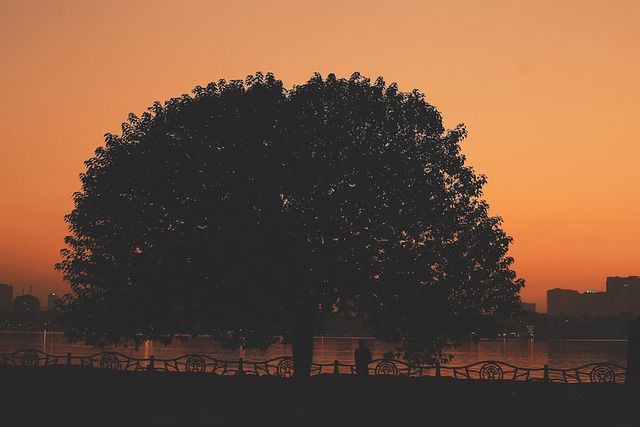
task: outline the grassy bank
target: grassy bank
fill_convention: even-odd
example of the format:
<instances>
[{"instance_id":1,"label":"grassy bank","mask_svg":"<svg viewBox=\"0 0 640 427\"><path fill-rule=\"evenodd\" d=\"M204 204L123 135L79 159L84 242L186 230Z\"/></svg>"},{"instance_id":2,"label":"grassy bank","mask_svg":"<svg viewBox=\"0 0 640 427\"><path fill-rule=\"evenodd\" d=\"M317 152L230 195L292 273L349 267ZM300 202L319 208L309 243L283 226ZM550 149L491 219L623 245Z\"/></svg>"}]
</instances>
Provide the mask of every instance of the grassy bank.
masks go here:
<instances>
[{"instance_id":1,"label":"grassy bank","mask_svg":"<svg viewBox=\"0 0 640 427\"><path fill-rule=\"evenodd\" d=\"M393 426L398 425L441 426L577 426L624 426L624 386L620 384L546 384L542 382L461 380L442 378L371 377L362 379L351 376L322 375L299 381L274 377L235 377L204 374L170 373L121 372L75 367L26 368L0 367L0 403L3 425L35 426L48 424L71 426L285 426Z\"/></svg>"}]
</instances>

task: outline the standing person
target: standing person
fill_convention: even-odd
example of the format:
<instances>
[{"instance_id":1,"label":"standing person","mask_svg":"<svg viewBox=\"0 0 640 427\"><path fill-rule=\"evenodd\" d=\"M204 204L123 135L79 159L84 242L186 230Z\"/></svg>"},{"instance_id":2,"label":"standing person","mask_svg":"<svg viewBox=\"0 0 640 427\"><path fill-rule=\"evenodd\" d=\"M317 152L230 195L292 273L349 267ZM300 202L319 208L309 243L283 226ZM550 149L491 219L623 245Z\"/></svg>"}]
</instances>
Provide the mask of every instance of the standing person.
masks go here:
<instances>
[{"instance_id":1,"label":"standing person","mask_svg":"<svg viewBox=\"0 0 640 427\"><path fill-rule=\"evenodd\" d=\"M354 352L354 356L356 368L356 375L361 376L368 376L368 366L372 361L372 355L370 350L366 347L366 343L364 339L359 339L359 345Z\"/></svg>"}]
</instances>

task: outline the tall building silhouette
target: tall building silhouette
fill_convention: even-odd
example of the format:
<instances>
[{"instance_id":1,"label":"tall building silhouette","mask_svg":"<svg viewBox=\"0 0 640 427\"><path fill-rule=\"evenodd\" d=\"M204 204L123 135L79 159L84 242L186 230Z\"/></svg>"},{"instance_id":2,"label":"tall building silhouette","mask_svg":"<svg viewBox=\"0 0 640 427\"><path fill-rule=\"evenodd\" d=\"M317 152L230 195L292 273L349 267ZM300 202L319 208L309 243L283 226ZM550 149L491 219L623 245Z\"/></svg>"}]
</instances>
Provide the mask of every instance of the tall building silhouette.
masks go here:
<instances>
[{"instance_id":1,"label":"tall building silhouette","mask_svg":"<svg viewBox=\"0 0 640 427\"><path fill-rule=\"evenodd\" d=\"M606 278L606 290L608 297L608 311L610 315L616 315L620 313L627 313L636 316L640 315L640 276L630 276L624 277L614 276Z\"/></svg>"},{"instance_id":2,"label":"tall building silhouette","mask_svg":"<svg viewBox=\"0 0 640 427\"><path fill-rule=\"evenodd\" d=\"M8 312L12 311L13 293L13 286L6 284L0 284L0 311Z\"/></svg>"},{"instance_id":3,"label":"tall building silhouette","mask_svg":"<svg viewBox=\"0 0 640 427\"><path fill-rule=\"evenodd\" d=\"M566 289L555 288L547 291L547 314L551 316L557 316L564 315L570 317L580 317L583 313L583 309L581 306L581 300L579 291Z\"/></svg>"},{"instance_id":4,"label":"tall building silhouette","mask_svg":"<svg viewBox=\"0 0 640 427\"><path fill-rule=\"evenodd\" d=\"M55 293L49 293L47 297L47 309L48 311L57 309L55 306L56 301L59 299L58 295Z\"/></svg>"},{"instance_id":5,"label":"tall building silhouette","mask_svg":"<svg viewBox=\"0 0 640 427\"><path fill-rule=\"evenodd\" d=\"M27 295L24 294L24 290L22 290L22 294L14 299L13 304L13 313L32 313L40 311L40 300L36 297L31 294L31 285L30 287L30 293Z\"/></svg>"},{"instance_id":6,"label":"tall building silhouette","mask_svg":"<svg viewBox=\"0 0 640 427\"><path fill-rule=\"evenodd\" d=\"M608 309L608 296L606 292L600 291L591 290L587 290L581 295L584 314L592 316L605 317L609 314Z\"/></svg>"}]
</instances>

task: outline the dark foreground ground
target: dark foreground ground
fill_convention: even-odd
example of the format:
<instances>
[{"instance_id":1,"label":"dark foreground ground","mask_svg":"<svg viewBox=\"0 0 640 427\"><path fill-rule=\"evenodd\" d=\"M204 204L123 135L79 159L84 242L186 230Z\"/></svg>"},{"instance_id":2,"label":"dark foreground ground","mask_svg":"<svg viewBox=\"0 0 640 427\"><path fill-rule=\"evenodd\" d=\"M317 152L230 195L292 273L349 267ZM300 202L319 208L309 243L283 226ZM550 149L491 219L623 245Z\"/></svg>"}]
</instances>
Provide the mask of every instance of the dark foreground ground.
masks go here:
<instances>
[{"instance_id":1,"label":"dark foreground ground","mask_svg":"<svg viewBox=\"0 0 640 427\"><path fill-rule=\"evenodd\" d=\"M0 366L0 426L236 426L457 426L543 426L547 427L600 426L610 427L629 426L640 427L640 418L625 417L625 390L622 384L568 384L532 382L461 380L438 378L374 377L361 379L353 376L321 375L301 381L271 377L223 377L206 374L171 373L118 372L79 367L19 368ZM640 396L635 396L635 405L640 407Z\"/></svg>"}]
</instances>

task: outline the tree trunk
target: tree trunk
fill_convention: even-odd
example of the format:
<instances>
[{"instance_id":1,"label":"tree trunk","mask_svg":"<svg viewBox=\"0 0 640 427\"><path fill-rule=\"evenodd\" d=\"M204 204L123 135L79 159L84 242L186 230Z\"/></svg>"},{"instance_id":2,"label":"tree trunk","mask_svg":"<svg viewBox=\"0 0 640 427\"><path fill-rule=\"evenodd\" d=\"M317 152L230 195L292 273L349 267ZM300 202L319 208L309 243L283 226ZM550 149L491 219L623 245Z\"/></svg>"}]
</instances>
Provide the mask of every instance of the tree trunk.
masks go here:
<instances>
[{"instance_id":1,"label":"tree trunk","mask_svg":"<svg viewBox=\"0 0 640 427\"><path fill-rule=\"evenodd\" d=\"M309 313L305 313L298 316L292 331L292 352L294 367L293 378L308 378L311 374L311 370L313 358L314 337L315 327L313 316Z\"/></svg>"}]
</instances>

